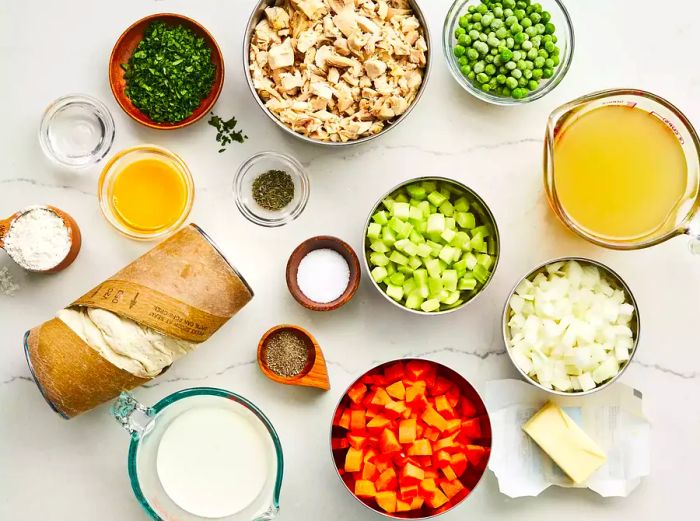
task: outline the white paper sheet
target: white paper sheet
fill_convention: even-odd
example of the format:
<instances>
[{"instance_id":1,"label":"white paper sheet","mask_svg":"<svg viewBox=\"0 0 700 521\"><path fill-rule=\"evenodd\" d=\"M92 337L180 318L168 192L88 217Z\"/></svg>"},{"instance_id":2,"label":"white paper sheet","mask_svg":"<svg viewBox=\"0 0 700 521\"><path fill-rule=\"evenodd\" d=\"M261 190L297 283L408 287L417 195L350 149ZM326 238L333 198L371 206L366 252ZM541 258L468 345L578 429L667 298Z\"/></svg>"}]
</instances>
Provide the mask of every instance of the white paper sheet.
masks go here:
<instances>
[{"instance_id":1,"label":"white paper sheet","mask_svg":"<svg viewBox=\"0 0 700 521\"><path fill-rule=\"evenodd\" d=\"M561 397L547 393L523 381L509 379L487 382L483 393L492 423L493 443L489 466L497 478L501 492L511 497L536 496L552 485L575 488L589 488L604 497L627 496L650 471L651 426L642 413L642 393L624 384L616 383L594 394L578 397ZM607 454L607 462L585 483L576 486L522 429L522 425L549 400L559 405Z\"/></svg>"}]
</instances>

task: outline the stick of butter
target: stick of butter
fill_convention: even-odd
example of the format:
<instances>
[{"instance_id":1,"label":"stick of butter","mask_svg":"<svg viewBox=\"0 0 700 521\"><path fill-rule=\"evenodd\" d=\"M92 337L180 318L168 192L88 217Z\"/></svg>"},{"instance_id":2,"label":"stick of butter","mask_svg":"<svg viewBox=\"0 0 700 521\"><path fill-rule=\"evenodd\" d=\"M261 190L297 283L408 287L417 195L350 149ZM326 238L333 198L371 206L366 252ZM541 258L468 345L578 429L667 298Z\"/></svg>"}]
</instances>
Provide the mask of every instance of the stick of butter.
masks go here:
<instances>
[{"instance_id":1,"label":"stick of butter","mask_svg":"<svg viewBox=\"0 0 700 521\"><path fill-rule=\"evenodd\" d=\"M529 420L523 425L523 429L560 468L577 484L584 482L606 461L606 455L590 437L556 404L548 402Z\"/></svg>"}]
</instances>

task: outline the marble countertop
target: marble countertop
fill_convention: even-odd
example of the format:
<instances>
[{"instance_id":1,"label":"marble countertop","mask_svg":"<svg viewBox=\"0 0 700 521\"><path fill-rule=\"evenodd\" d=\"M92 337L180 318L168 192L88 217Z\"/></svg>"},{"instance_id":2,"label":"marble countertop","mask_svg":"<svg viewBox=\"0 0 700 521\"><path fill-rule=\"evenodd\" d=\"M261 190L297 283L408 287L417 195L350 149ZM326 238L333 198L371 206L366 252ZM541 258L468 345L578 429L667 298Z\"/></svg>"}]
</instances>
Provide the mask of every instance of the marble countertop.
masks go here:
<instances>
[{"instance_id":1,"label":"marble countertop","mask_svg":"<svg viewBox=\"0 0 700 521\"><path fill-rule=\"evenodd\" d=\"M151 247L119 236L100 215L95 194L100 166L77 172L60 172L43 157L36 135L40 114L49 101L69 92L86 92L104 100L114 115L117 129L113 152L145 141L163 145L179 153L192 168L198 194L191 216L220 246L257 291L253 301L204 346L175 365L165 376L136 391L138 399L149 404L178 389L201 385L221 386L246 396L266 412L281 436L286 462L280 520L331 519L342 521L380 519L357 504L335 479L327 448L328 425L339 394L357 375L378 362L409 355L428 357L453 366L478 387L488 380L517 375L505 354L499 326L502 307L511 285L533 266L555 256L582 254L607 263L627 280L640 303L643 332L636 359L621 380L644 392L644 409L653 426L652 474L627 498L603 499L588 490L549 489L539 497L513 500L501 494L490 472L470 499L441 519L582 519L582 511L598 520L686 518L695 505L700 432L700 351L697 344L700 260L692 258L682 237L640 252L614 252L595 247L567 232L555 219L545 200L541 177L542 142L547 114L555 107L582 94L607 87L642 87L669 99L700 125L700 70L695 62L697 3L678 0L666 15L657 1L570 0L566 2L576 26L576 48L572 68L560 86L541 101L510 109L483 104L461 90L449 75L441 53L440 37L448 0L421 1L432 32L435 61L427 92L406 122L383 137L362 146L330 150L308 145L280 132L254 102L244 82L241 52L244 26L254 1L125 0L114 2L24 0L0 2L0 90L4 105L0 130L0 215L5 216L28 204L50 203L73 214L83 231L83 248L74 265L61 274L46 276L25 274L0 253L0 266L7 266L22 289L13 297L0 296L0 520L146 520L132 494L126 468L128 438L103 407L66 422L50 411L30 378L21 347L23 332L51 317L54 312ZM300 241L317 234L339 235L359 251L365 217L378 196L405 178L430 174L449 175L471 186L490 204L502 231L502 258L493 282L478 302L452 315L417 318L387 303L365 278L353 302L327 315L306 311L289 296L283 276L287 257ZM107 82L107 57L122 29L146 14L169 11L184 13L202 22L216 37L226 58L226 82L215 112L227 117L235 114L251 139L218 155L213 129L203 122L184 130L164 133L143 128L127 118L114 101ZM311 195L307 209L297 221L278 229L262 229L244 220L234 205L231 184L237 165L260 150L277 150L295 155L310 171ZM325 350L332 386L330 393L283 387L264 378L254 361L257 341L266 328L284 321L310 329Z\"/></svg>"}]
</instances>

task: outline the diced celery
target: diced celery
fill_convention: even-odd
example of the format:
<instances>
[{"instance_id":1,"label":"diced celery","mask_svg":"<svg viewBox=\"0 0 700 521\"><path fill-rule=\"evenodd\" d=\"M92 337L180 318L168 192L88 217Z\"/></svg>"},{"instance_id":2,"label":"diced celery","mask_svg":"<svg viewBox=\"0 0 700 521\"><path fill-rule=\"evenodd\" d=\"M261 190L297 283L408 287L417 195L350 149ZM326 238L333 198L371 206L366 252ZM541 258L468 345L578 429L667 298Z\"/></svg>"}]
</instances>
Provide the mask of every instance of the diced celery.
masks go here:
<instances>
[{"instance_id":1,"label":"diced celery","mask_svg":"<svg viewBox=\"0 0 700 521\"><path fill-rule=\"evenodd\" d=\"M408 258L397 251L393 251L389 256L389 260L390 260L398 265L405 266L408 262Z\"/></svg>"},{"instance_id":2,"label":"diced celery","mask_svg":"<svg viewBox=\"0 0 700 521\"><path fill-rule=\"evenodd\" d=\"M380 266L376 266L371 272L371 275L374 281L378 283L381 283L387 276L387 271L384 267Z\"/></svg>"},{"instance_id":3,"label":"diced celery","mask_svg":"<svg viewBox=\"0 0 700 521\"><path fill-rule=\"evenodd\" d=\"M485 245L482 234L476 234L471 238L470 245L473 249L478 251L482 251L482 249L485 249Z\"/></svg>"},{"instance_id":4,"label":"diced celery","mask_svg":"<svg viewBox=\"0 0 700 521\"><path fill-rule=\"evenodd\" d=\"M455 232L454 238L450 241L450 245L460 249L464 249L464 245L469 243L470 239L469 235L465 231Z\"/></svg>"},{"instance_id":5,"label":"diced celery","mask_svg":"<svg viewBox=\"0 0 700 521\"><path fill-rule=\"evenodd\" d=\"M436 242L429 240L425 243L431 248L432 256L437 257L442 248L442 245Z\"/></svg>"},{"instance_id":6,"label":"diced celery","mask_svg":"<svg viewBox=\"0 0 700 521\"><path fill-rule=\"evenodd\" d=\"M451 291L446 298L442 298L441 301L444 304L448 306L452 305L459 300L460 295L460 291Z\"/></svg>"},{"instance_id":7,"label":"diced celery","mask_svg":"<svg viewBox=\"0 0 700 521\"><path fill-rule=\"evenodd\" d=\"M405 295L409 294L417 288L417 285L414 279L411 277L412 278L407 278L404 282L402 287Z\"/></svg>"},{"instance_id":8,"label":"diced celery","mask_svg":"<svg viewBox=\"0 0 700 521\"><path fill-rule=\"evenodd\" d=\"M391 275L396 272L396 266L394 263L390 262L386 266L387 274L390 275Z\"/></svg>"},{"instance_id":9,"label":"diced celery","mask_svg":"<svg viewBox=\"0 0 700 521\"><path fill-rule=\"evenodd\" d=\"M462 228L471 230L476 227L476 222L474 214L466 212L457 212L455 215L456 223Z\"/></svg>"},{"instance_id":10,"label":"diced celery","mask_svg":"<svg viewBox=\"0 0 700 521\"><path fill-rule=\"evenodd\" d=\"M447 217L451 217L454 213L454 209L453 205L448 201L450 200L446 200L441 204L439 205L439 209L441 213L445 215Z\"/></svg>"},{"instance_id":11,"label":"diced celery","mask_svg":"<svg viewBox=\"0 0 700 521\"><path fill-rule=\"evenodd\" d=\"M417 183L406 186L407 191L411 197L418 200L422 200L426 198L426 191L424 187Z\"/></svg>"},{"instance_id":12,"label":"diced celery","mask_svg":"<svg viewBox=\"0 0 700 521\"><path fill-rule=\"evenodd\" d=\"M380 236L382 227L380 224L376 223L370 223L367 230L367 237L371 239L378 239Z\"/></svg>"},{"instance_id":13,"label":"diced celery","mask_svg":"<svg viewBox=\"0 0 700 521\"><path fill-rule=\"evenodd\" d=\"M417 246L408 239L400 239L395 243L394 247L409 256L415 256L418 250Z\"/></svg>"},{"instance_id":14,"label":"diced celery","mask_svg":"<svg viewBox=\"0 0 700 521\"><path fill-rule=\"evenodd\" d=\"M392 247L396 240L396 236L388 226L384 226L382 230L382 240L388 247Z\"/></svg>"},{"instance_id":15,"label":"diced celery","mask_svg":"<svg viewBox=\"0 0 700 521\"><path fill-rule=\"evenodd\" d=\"M445 242L449 243L453 240L456 235L456 232L448 228L442 232L440 236Z\"/></svg>"},{"instance_id":16,"label":"diced celery","mask_svg":"<svg viewBox=\"0 0 700 521\"><path fill-rule=\"evenodd\" d=\"M395 273L389 277L389 283L393 285L399 286L403 285L403 284L405 280L405 275L402 273L398 272L396 273Z\"/></svg>"},{"instance_id":17,"label":"diced celery","mask_svg":"<svg viewBox=\"0 0 700 521\"><path fill-rule=\"evenodd\" d=\"M483 238L489 237L491 234L491 227L487 225L483 225L477 227L473 229L472 233L473 235L480 234L481 234Z\"/></svg>"},{"instance_id":18,"label":"diced celery","mask_svg":"<svg viewBox=\"0 0 700 521\"><path fill-rule=\"evenodd\" d=\"M476 288L477 281L473 278L466 276L460 279L457 286L458 290L466 290L470 291Z\"/></svg>"},{"instance_id":19,"label":"diced celery","mask_svg":"<svg viewBox=\"0 0 700 521\"><path fill-rule=\"evenodd\" d=\"M445 299L448 298L450 293L447 290L443 289L439 294L437 297L441 302Z\"/></svg>"},{"instance_id":20,"label":"diced celery","mask_svg":"<svg viewBox=\"0 0 700 521\"><path fill-rule=\"evenodd\" d=\"M456 249L449 246L444 246L439 253L438 257L447 264L451 264L453 262L454 258L455 251Z\"/></svg>"},{"instance_id":21,"label":"diced celery","mask_svg":"<svg viewBox=\"0 0 700 521\"><path fill-rule=\"evenodd\" d=\"M383 242L380 240L376 240L371 243L370 248L372 250L375 252L382 253L386 253L389 251L389 247Z\"/></svg>"},{"instance_id":22,"label":"diced celery","mask_svg":"<svg viewBox=\"0 0 700 521\"><path fill-rule=\"evenodd\" d=\"M439 279L441 275L442 268L438 259L433 259L431 258L425 262L427 270L429 276L433 278Z\"/></svg>"},{"instance_id":23,"label":"diced celery","mask_svg":"<svg viewBox=\"0 0 700 521\"><path fill-rule=\"evenodd\" d=\"M428 217L427 226L427 232L430 233L438 234L442 233L445 229L445 219L444 215L437 213L433 213Z\"/></svg>"},{"instance_id":24,"label":"diced celery","mask_svg":"<svg viewBox=\"0 0 700 521\"><path fill-rule=\"evenodd\" d=\"M413 256L409 258L408 266L409 265L413 270L420 268L423 264L421 260L417 256Z\"/></svg>"},{"instance_id":25,"label":"diced celery","mask_svg":"<svg viewBox=\"0 0 700 521\"><path fill-rule=\"evenodd\" d=\"M389 284L387 287L386 292L388 296L397 301L400 301L403 297L404 293L402 287Z\"/></svg>"},{"instance_id":26,"label":"diced celery","mask_svg":"<svg viewBox=\"0 0 700 521\"><path fill-rule=\"evenodd\" d=\"M439 186L439 190L438 190L444 197L449 199L452 195L451 186L450 184L440 184Z\"/></svg>"},{"instance_id":27,"label":"diced celery","mask_svg":"<svg viewBox=\"0 0 700 521\"><path fill-rule=\"evenodd\" d=\"M440 294L444 290L443 285L441 280L437 278L429 278L428 283L429 293L432 298Z\"/></svg>"},{"instance_id":28,"label":"diced celery","mask_svg":"<svg viewBox=\"0 0 700 521\"><path fill-rule=\"evenodd\" d=\"M490 255L481 253L483 254L481 254L477 255L477 259L478 263L488 270L492 265L493 263L493 259Z\"/></svg>"},{"instance_id":29,"label":"diced celery","mask_svg":"<svg viewBox=\"0 0 700 521\"><path fill-rule=\"evenodd\" d=\"M453 264L453 269L457 270L458 276L460 273L464 274L467 270L467 265L466 254L462 259L458 261Z\"/></svg>"},{"instance_id":30,"label":"diced celery","mask_svg":"<svg viewBox=\"0 0 700 521\"><path fill-rule=\"evenodd\" d=\"M427 221L425 220L420 220L422 221L418 221L414 222L414 230L423 235L427 233Z\"/></svg>"},{"instance_id":31,"label":"diced celery","mask_svg":"<svg viewBox=\"0 0 700 521\"><path fill-rule=\"evenodd\" d=\"M394 198L396 202L400 202L407 203L409 199L408 198L405 193L401 192L397 194Z\"/></svg>"},{"instance_id":32,"label":"diced celery","mask_svg":"<svg viewBox=\"0 0 700 521\"><path fill-rule=\"evenodd\" d=\"M438 208L448 197L441 193L437 191L432 191L427 197L428 201L433 205Z\"/></svg>"},{"instance_id":33,"label":"diced celery","mask_svg":"<svg viewBox=\"0 0 700 521\"><path fill-rule=\"evenodd\" d=\"M430 204L428 201L421 201L423 202L419 203L418 207L421 211L424 219L427 219L431 213Z\"/></svg>"},{"instance_id":34,"label":"diced celery","mask_svg":"<svg viewBox=\"0 0 700 521\"><path fill-rule=\"evenodd\" d=\"M468 270L472 271L477 264L478 260L476 256L470 252L466 252L464 259L466 262L466 266Z\"/></svg>"},{"instance_id":35,"label":"diced celery","mask_svg":"<svg viewBox=\"0 0 700 521\"><path fill-rule=\"evenodd\" d=\"M431 247L426 243L420 243L418 246L417 255L421 257L426 258L430 256L432 251Z\"/></svg>"},{"instance_id":36,"label":"diced celery","mask_svg":"<svg viewBox=\"0 0 700 521\"><path fill-rule=\"evenodd\" d=\"M399 217L394 216L390 220L388 224L388 227L393 231L399 234L401 230L403 230L405 222L398 218Z\"/></svg>"},{"instance_id":37,"label":"diced celery","mask_svg":"<svg viewBox=\"0 0 700 521\"><path fill-rule=\"evenodd\" d=\"M451 309L456 307L462 304L465 301L462 299L458 299L457 301L450 305L446 305L445 304L444 309Z\"/></svg>"},{"instance_id":38,"label":"diced celery","mask_svg":"<svg viewBox=\"0 0 700 521\"><path fill-rule=\"evenodd\" d=\"M419 309L422 304L423 304L424 300L419 291L412 291L408 296L405 304L407 308L412 309Z\"/></svg>"},{"instance_id":39,"label":"diced celery","mask_svg":"<svg viewBox=\"0 0 700 521\"><path fill-rule=\"evenodd\" d=\"M431 299L427 300L421 304L420 308L425 312L430 312L438 310L440 306L440 303L438 299Z\"/></svg>"},{"instance_id":40,"label":"diced celery","mask_svg":"<svg viewBox=\"0 0 700 521\"><path fill-rule=\"evenodd\" d=\"M387 210L391 211L394 203L394 200L391 198L387 198L383 200L382 203Z\"/></svg>"},{"instance_id":41,"label":"diced celery","mask_svg":"<svg viewBox=\"0 0 700 521\"><path fill-rule=\"evenodd\" d=\"M495 256L496 252L496 242L493 237L492 237L487 240L487 253L490 255Z\"/></svg>"},{"instance_id":42,"label":"diced celery","mask_svg":"<svg viewBox=\"0 0 700 521\"><path fill-rule=\"evenodd\" d=\"M389 259L382 253L376 252L370 253L370 261L373 265L378 266L385 266L389 263Z\"/></svg>"},{"instance_id":43,"label":"diced celery","mask_svg":"<svg viewBox=\"0 0 700 521\"><path fill-rule=\"evenodd\" d=\"M423 213L421 209L417 207L411 206L409 209L409 219L417 221L419 221L423 219Z\"/></svg>"},{"instance_id":44,"label":"diced celery","mask_svg":"<svg viewBox=\"0 0 700 521\"><path fill-rule=\"evenodd\" d=\"M453 262L455 262L459 261L462 256L462 250L457 248L453 248Z\"/></svg>"},{"instance_id":45,"label":"diced celery","mask_svg":"<svg viewBox=\"0 0 700 521\"><path fill-rule=\"evenodd\" d=\"M421 233L417 231L414 228L409 235L409 239L415 244L417 245L421 243L425 242L425 240Z\"/></svg>"},{"instance_id":46,"label":"diced celery","mask_svg":"<svg viewBox=\"0 0 700 521\"><path fill-rule=\"evenodd\" d=\"M375 222L381 225L384 225L388 223L388 216L386 211L385 210L381 210L377 212L372 217Z\"/></svg>"},{"instance_id":47,"label":"diced celery","mask_svg":"<svg viewBox=\"0 0 700 521\"><path fill-rule=\"evenodd\" d=\"M427 283L423 284L422 284L418 286L418 291L422 298L425 299L429 297L429 289Z\"/></svg>"},{"instance_id":48,"label":"diced celery","mask_svg":"<svg viewBox=\"0 0 700 521\"><path fill-rule=\"evenodd\" d=\"M445 220L445 226L447 229L456 230L456 222L454 218L452 217L446 217Z\"/></svg>"},{"instance_id":49,"label":"diced celery","mask_svg":"<svg viewBox=\"0 0 700 521\"><path fill-rule=\"evenodd\" d=\"M414 230L413 225L407 222L403 223L402 229L401 229L398 233L399 238L405 239L409 237L411 232Z\"/></svg>"},{"instance_id":50,"label":"diced celery","mask_svg":"<svg viewBox=\"0 0 700 521\"><path fill-rule=\"evenodd\" d=\"M475 279L479 282L483 284L488 280L489 274L489 270L480 264L477 264L473 269L472 273Z\"/></svg>"},{"instance_id":51,"label":"diced celery","mask_svg":"<svg viewBox=\"0 0 700 521\"><path fill-rule=\"evenodd\" d=\"M422 181L421 185L427 193L429 193L437 190L437 182L435 181Z\"/></svg>"},{"instance_id":52,"label":"diced celery","mask_svg":"<svg viewBox=\"0 0 700 521\"><path fill-rule=\"evenodd\" d=\"M413 270L414 269L407 265L399 265L397 269L397 271L404 274L408 276L412 275Z\"/></svg>"},{"instance_id":53,"label":"diced celery","mask_svg":"<svg viewBox=\"0 0 700 521\"><path fill-rule=\"evenodd\" d=\"M395 202L392 208L392 215L397 218L405 220L409 219L409 213L410 207L408 203L399 202Z\"/></svg>"},{"instance_id":54,"label":"diced celery","mask_svg":"<svg viewBox=\"0 0 700 521\"><path fill-rule=\"evenodd\" d=\"M442 271L441 279L443 286L446 290L451 292L456 291L457 283L458 282L457 271L453 269Z\"/></svg>"},{"instance_id":55,"label":"diced celery","mask_svg":"<svg viewBox=\"0 0 700 521\"><path fill-rule=\"evenodd\" d=\"M426 269L420 268L422 269L416 269L413 274L413 277L417 285L420 286L426 284L428 279L428 274Z\"/></svg>"},{"instance_id":56,"label":"diced celery","mask_svg":"<svg viewBox=\"0 0 700 521\"><path fill-rule=\"evenodd\" d=\"M454 209L458 212L467 212L469 209L469 203L465 197L459 197L454 203Z\"/></svg>"}]
</instances>

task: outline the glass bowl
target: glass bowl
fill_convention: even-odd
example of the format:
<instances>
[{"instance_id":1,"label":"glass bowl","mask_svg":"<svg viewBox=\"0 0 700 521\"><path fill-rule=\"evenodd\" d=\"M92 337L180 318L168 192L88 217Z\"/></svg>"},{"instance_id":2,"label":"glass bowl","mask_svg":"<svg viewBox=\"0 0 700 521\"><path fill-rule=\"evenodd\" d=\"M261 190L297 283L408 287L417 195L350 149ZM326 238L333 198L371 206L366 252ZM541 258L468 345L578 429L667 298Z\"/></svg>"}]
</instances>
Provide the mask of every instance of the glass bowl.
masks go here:
<instances>
[{"instance_id":1,"label":"glass bowl","mask_svg":"<svg viewBox=\"0 0 700 521\"><path fill-rule=\"evenodd\" d=\"M189 169L185 163L179 156L167 149L156 145L140 145L123 150L114 155L105 166L98 181L98 199L103 215L112 226L125 236L138 240L153 240L162 238L172 233L181 227L189 215L194 201L194 182ZM112 192L115 179L127 164L139 159L144 159L149 157L156 158L170 164L179 173L186 188L186 201L184 209L176 221L165 227L154 231L139 230L128 226L119 215L113 203Z\"/></svg>"},{"instance_id":2,"label":"glass bowl","mask_svg":"<svg viewBox=\"0 0 700 521\"><path fill-rule=\"evenodd\" d=\"M234 178L233 188L236 205L242 214L250 221L258 225L266 227L277 227L282 226L296 219L304 210L308 200L310 189L309 179L303 166L297 160L290 156L275 152L267 151L256 154L241 164ZM252 187L254 180L260 175L270 170L282 170L290 175L294 184L294 196L290 203L280 210L275 211L266 209L259 205L253 198Z\"/></svg>"},{"instance_id":3,"label":"glass bowl","mask_svg":"<svg viewBox=\"0 0 700 521\"><path fill-rule=\"evenodd\" d=\"M84 94L71 94L59 98L50 104L43 114L39 130L39 141L44 154L51 160L61 166L73 168L83 168L97 163L107 155L114 141L115 127L113 118L107 107L100 100Z\"/></svg>"},{"instance_id":4,"label":"glass bowl","mask_svg":"<svg viewBox=\"0 0 700 521\"><path fill-rule=\"evenodd\" d=\"M555 88L562 80L568 71L572 60L574 48L574 34L572 22L568 12L561 0L539 0L538 3L551 14L551 21L556 27L557 44L560 50L560 63L556 66L552 77L541 82L536 90L528 92L528 95L520 99L492 94L482 90L463 75L452 50L456 40L454 34L456 29L459 25L459 19L467 10L468 6L481 4L481 0L456 0L450 8L446 16L443 28L443 52L450 71L455 80L469 93L486 102L497 105L508 106L534 101L544 96Z\"/></svg>"}]
</instances>

